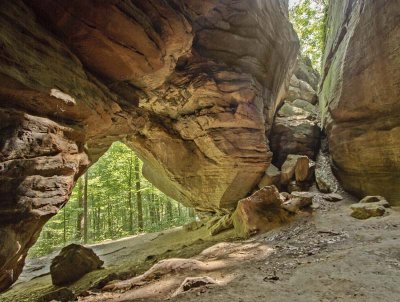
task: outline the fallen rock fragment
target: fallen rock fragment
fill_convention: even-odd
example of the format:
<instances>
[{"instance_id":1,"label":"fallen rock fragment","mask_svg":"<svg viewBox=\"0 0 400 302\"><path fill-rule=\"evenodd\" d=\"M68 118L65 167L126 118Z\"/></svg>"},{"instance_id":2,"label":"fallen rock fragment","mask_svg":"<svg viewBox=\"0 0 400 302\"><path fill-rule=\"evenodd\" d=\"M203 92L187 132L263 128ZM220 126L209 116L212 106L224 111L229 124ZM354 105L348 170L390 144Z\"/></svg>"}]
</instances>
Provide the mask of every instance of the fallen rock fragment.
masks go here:
<instances>
[{"instance_id":1,"label":"fallen rock fragment","mask_svg":"<svg viewBox=\"0 0 400 302\"><path fill-rule=\"evenodd\" d=\"M291 194L292 196L301 200L301 207L311 206L313 199L315 195L314 193L308 192L292 192Z\"/></svg>"},{"instance_id":2,"label":"fallen rock fragment","mask_svg":"<svg viewBox=\"0 0 400 302\"><path fill-rule=\"evenodd\" d=\"M270 164L270 165L266 171L258 186L260 189L266 186L268 186L273 185L278 186L280 182L281 173L277 167L276 167L272 164Z\"/></svg>"},{"instance_id":3,"label":"fallen rock fragment","mask_svg":"<svg viewBox=\"0 0 400 302\"><path fill-rule=\"evenodd\" d=\"M304 81L297 78L296 75L293 75L290 81L289 92L288 90L287 99L289 102L293 101L296 99L302 99L312 104L314 104L317 102L318 98L315 91L314 90L311 86L311 85Z\"/></svg>"},{"instance_id":4,"label":"fallen rock fragment","mask_svg":"<svg viewBox=\"0 0 400 302\"><path fill-rule=\"evenodd\" d=\"M54 285L62 285L69 284L80 279L85 274L94 270L101 268L104 262L94 253L92 249L76 244L70 244L62 249L59 255L54 258L51 263L50 270L52 281Z\"/></svg>"},{"instance_id":5,"label":"fallen rock fragment","mask_svg":"<svg viewBox=\"0 0 400 302\"><path fill-rule=\"evenodd\" d=\"M207 285L212 285L217 284L217 280L216 282L213 278L207 276L203 276L201 277L187 277L182 283L177 290L173 293L171 297L174 297L179 295L185 292L192 291L192 290L201 288Z\"/></svg>"},{"instance_id":6,"label":"fallen rock fragment","mask_svg":"<svg viewBox=\"0 0 400 302\"><path fill-rule=\"evenodd\" d=\"M334 193L330 193L328 194L324 194L322 195L323 199L324 199L331 202L335 202L343 200L343 198L340 194Z\"/></svg>"},{"instance_id":7,"label":"fallen rock fragment","mask_svg":"<svg viewBox=\"0 0 400 302\"><path fill-rule=\"evenodd\" d=\"M75 297L74 293L69 289L65 287L64 287L57 289L46 294L39 298L39 302L47 302L56 301L65 302L72 301L76 298Z\"/></svg>"},{"instance_id":8,"label":"fallen rock fragment","mask_svg":"<svg viewBox=\"0 0 400 302\"><path fill-rule=\"evenodd\" d=\"M385 207L379 204L375 203L359 203L351 205L351 207L352 211L351 216L358 219L367 219L371 217L375 217L382 216L384 215L386 211Z\"/></svg>"},{"instance_id":9,"label":"fallen rock fragment","mask_svg":"<svg viewBox=\"0 0 400 302\"><path fill-rule=\"evenodd\" d=\"M252 194L252 195L239 201L236 209L232 215L233 224L237 235L242 238L246 238L258 232L267 230L282 224L288 220L288 214L281 206L281 198L279 192L275 186L267 186Z\"/></svg>"},{"instance_id":10,"label":"fallen rock fragment","mask_svg":"<svg viewBox=\"0 0 400 302\"><path fill-rule=\"evenodd\" d=\"M298 158L297 161L295 168L295 176L296 182L303 182L307 180L309 176L310 165L310 161L308 157L306 156L302 156Z\"/></svg>"},{"instance_id":11,"label":"fallen rock fragment","mask_svg":"<svg viewBox=\"0 0 400 302\"><path fill-rule=\"evenodd\" d=\"M289 154L281 169L281 184L284 185L288 185L297 172L298 174L298 178L303 178L306 170L308 174L309 166L309 160L307 156Z\"/></svg>"},{"instance_id":12,"label":"fallen rock fragment","mask_svg":"<svg viewBox=\"0 0 400 302\"><path fill-rule=\"evenodd\" d=\"M383 197L381 196L367 196L365 197L358 202L361 203L373 203L377 205L380 205L386 208L389 208L390 206L389 202Z\"/></svg>"},{"instance_id":13,"label":"fallen rock fragment","mask_svg":"<svg viewBox=\"0 0 400 302\"><path fill-rule=\"evenodd\" d=\"M305 192L293 192L290 199L286 201L282 204L282 208L291 213L296 213L301 209L303 209L311 206L314 195L313 193Z\"/></svg>"},{"instance_id":14,"label":"fallen rock fragment","mask_svg":"<svg viewBox=\"0 0 400 302\"><path fill-rule=\"evenodd\" d=\"M298 212L301 206L301 199L297 198L293 198L286 201L282 204L282 208L289 212L294 214Z\"/></svg>"},{"instance_id":15,"label":"fallen rock fragment","mask_svg":"<svg viewBox=\"0 0 400 302\"><path fill-rule=\"evenodd\" d=\"M351 216L358 219L367 219L371 217L375 217L382 216L388 211L385 210L391 206L384 197L380 196L367 196L362 199L356 204L351 205L352 212Z\"/></svg>"},{"instance_id":16,"label":"fallen rock fragment","mask_svg":"<svg viewBox=\"0 0 400 302\"><path fill-rule=\"evenodd\" d=\"M330 193L332 191L331 188L331 187L324 177L322 176L317 172L316 173L316 182L318 190L323 193Z\"/></svg>"}]
</instances>

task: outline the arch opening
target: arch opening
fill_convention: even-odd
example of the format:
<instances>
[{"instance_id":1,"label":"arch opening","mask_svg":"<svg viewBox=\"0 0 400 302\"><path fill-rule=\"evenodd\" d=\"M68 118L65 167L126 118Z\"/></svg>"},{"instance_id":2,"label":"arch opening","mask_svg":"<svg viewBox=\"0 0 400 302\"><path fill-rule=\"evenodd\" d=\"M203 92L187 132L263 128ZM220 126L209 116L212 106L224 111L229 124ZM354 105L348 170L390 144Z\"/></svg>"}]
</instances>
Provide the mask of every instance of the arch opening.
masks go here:
<instances>
[{"instance_id":1,"label":"arch opening","mask_svg":"<svg viewBox=\"0 0 400 302\"><path fill-rule=\"evenodd\" d=\"M109 240L113 240L141 233L154 232L186 224L194 219L194 210L184 206L161 192L142 176L142 162L133 151L121 142L115 142L110 147L88 171L78 179L67 204L54 216L46 223L37 242L30 250L28 257L32 258L42 256L71 243L84 243L91 244Z\"/></svg>"}]
</instances>

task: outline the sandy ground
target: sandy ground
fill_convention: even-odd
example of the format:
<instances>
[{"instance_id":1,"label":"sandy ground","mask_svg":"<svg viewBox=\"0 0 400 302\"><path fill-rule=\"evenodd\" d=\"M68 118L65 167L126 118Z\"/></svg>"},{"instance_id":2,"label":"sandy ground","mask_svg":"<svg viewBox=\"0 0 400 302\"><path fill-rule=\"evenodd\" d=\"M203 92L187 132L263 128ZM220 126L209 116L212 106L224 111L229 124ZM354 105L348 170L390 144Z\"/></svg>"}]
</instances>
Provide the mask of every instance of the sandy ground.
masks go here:
<instances>
[{"instance_id":1,"label":"sandy ground","mask_svg":"<svg viewBox=\"0 0 400 302\"><path fill-rule=\"evenodd\" d=\"M314 204L317 208L313 212L301 214L295 221L288 225L245 241L225 240L233 234L225 233L214 239L222 242L212 242L204 229L191 232L180 230L173 230L159 234L149 234L96 246L95 250L105 260L107 268L87 275L71 287L76 293L83 292L89 296L79 297L79 301L158 301L167 299L171 301L216 301L220 302L285 301L400 301L400 209L391 209L389 215L365 220L357 220L350 216L349 204L355 201L352 197L344 194L345 200L335 203L329 202L317 197ZM25 273L23 281L1 296L0 301L34 301L39 294L53 289L48 275L28 280L35 274L44 273L46 269L28 270L36 265L41 266L45 260L40 264L32 260ZM188 277L207 277L214 279L216 284L201 286L175 296L177 288ZM111 272L126 272L118 277L122 281L116 281L108 286L108 291L94 289L84 292L97 281ZM153 264L157 265L143 275L140 275ZM174 258L160 263L157 259Z\"/></svg>"}]
</instances>

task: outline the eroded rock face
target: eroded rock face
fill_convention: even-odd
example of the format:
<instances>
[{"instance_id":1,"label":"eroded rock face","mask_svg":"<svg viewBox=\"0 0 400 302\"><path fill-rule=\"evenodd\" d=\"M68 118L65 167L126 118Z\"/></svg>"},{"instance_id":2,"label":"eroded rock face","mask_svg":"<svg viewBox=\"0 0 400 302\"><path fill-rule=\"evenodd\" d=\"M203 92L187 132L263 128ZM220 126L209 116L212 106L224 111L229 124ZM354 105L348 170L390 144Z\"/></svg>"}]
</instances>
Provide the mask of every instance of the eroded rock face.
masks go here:
<instances>
[{"instance_id":1,"label":"eroded rock face","mask_svg":"<svg viewBox=\"0 0 400 302\"><path fill-rule=\"evenodd\" d=\"M273 162L277 167L281 167L289 154L297 154L307 156L312 159L315 160L319 148L321 132L319 125L318 126L317 108L304 100L297 99L293 102L285 101L284 105L279 110L274 121L270 137L270 145L273 152Z\"/></svg>"},{"instance_id":2,"label":"eroded rock face","mask_svg":"<svg viewBox=\"0 0 400 302\"><path fill-rule=\"evenodd\" d=\"M399 204L400 200L400 83L400 30L399 21L400 1L330 1L328 25L327 42L325 49L322 85L320 99L324 125L328 135L330 151L336 173L345 189L360 196L369 195L382 195L392 204Z\"/></svg>"},{"instance_id":3,"label":"eroded rock face","mask_svg":"<svg viewBox=\"0 0 400 302\"><path fill-rule=\"evenodd\" d=\"M294 73L297 78L298 79L303 81L307 83L312 87L314 91L318 91L318 87L320 80L320 76L319 72L314 69L311 62L310 58L307 57L303 55L299 55L298 58L297 65Z\"/></svg>"},{"instance_id":4,"label":"eroded rock face","mask_svg":"<svg viewBox=\"0 0 400 302\"><path fill-rule=\"evenodd\" d=\"M318 86L319 74L312 68L310 60L300 55L293 75L290 81L289 89L285 97L284 103L279 109L275 117L271 131L269 135L270 141L270 147L273 152L273 163L280 168L289 154L294 154L305 155L314 160L315 160L320 144L321 133L319 123L319 110L317 104L318 98L315 89Z\"/></svg>"},{"instance_id":5,"label":"eroded rock face","mask_svg":"<svg viewBox=\"0 0 400 302\"><path fill-rule=\"evenodd\" d=\"M283 1L148 1L59 1L16 1L0 2L0 243L0 290L7 288L15 281L22 269L26 253L36 240L44 223L66 203L77 178L104 153L113 141L120 140L135 150L144 162L144 175L167 194L181 202L201 210L231 209L257 185L271 160L266 134L271 126L274 115L286 92L298 49L297 39L287 19L287 3Z\"/></svg>"}]
</instances>

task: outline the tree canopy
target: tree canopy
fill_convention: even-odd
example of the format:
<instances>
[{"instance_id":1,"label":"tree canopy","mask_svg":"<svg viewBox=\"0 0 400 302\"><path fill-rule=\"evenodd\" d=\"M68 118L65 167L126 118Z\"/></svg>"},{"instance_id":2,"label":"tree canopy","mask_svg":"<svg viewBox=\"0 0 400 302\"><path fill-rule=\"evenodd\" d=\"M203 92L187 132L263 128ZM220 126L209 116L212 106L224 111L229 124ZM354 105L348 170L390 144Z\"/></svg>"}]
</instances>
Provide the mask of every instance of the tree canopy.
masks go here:
<instances>
[{"instance_id":1,"label":"tree canopy","mask_svg":"<svg viewBox=\"0 0 400 302\"><path fill-rule=\"evenodd\" d=\"M320 71L321 67L321 59L324 47L325 39L325 28L327 13L328 0L300 0L290 8L290 19L299 37L302 54L310 58L314 69Z\"/></svg>"},{"instance_id":2,"label":"tree canopy","mask_svg":"<svg viewBox=\"0 0 400 302\"><path fill-rule=\"evenodd\" d=\"M72 242L93 243L109 239L115 239L143 232L153 232L184 224L194 219L194 211L184 207L158 190L141 175L142 163L135 153L122 143L116 142L110 148L78 181L72 193L70 200L63 209L46 224L36 244L30 251L30 257L35 257L43 255Z\"/></svg>"}]
</instances>

